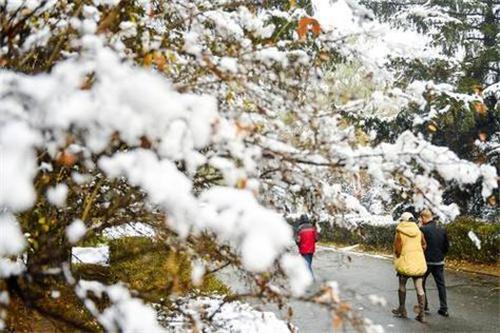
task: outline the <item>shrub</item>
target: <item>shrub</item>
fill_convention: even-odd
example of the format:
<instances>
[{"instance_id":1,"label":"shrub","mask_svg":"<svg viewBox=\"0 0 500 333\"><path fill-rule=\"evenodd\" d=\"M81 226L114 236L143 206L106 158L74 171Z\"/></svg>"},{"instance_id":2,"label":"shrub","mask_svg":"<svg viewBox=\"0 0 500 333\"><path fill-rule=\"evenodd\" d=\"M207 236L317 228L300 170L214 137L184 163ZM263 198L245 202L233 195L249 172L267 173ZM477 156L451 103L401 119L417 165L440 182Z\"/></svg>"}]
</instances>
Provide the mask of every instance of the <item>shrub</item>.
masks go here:
<instances>
[{"instance_id":1,"label":"shrub","mask_svg":"<svg viewBox=\"0 0 500 333\"><path fill-rule=\"evenodd\" d=\"M461 259L483 263L497 263L500 250L500 224L494 223L488 223L469 217L459 217L452 223L446 226L451 243L449 258ZM481 249L477 248L468 236L469 231L473 231L481 241Z\"/></svg>"},{"instance_id":2,"label":"shrub","mask_svg":"<svg viewBox=\"0 0 500 333\"><path fill-rule=\"evenodd\" d=\"M137 290L146 295L152 300L157 300L167 297L170 293L182 294L196 290L201 294L209 294L213 293L228 294L230 289L212 275L206 275L200 287L193 287L191 280L191 260L186 254L172 250L164 244L145 237L128 237L109 241L111 274L118 280L128 283L131 288Z\"/></svg>"},{"instance_id":3,"label":"shrub","mask_svg":"<svg viewBox=\"0 0 500 333\"><path fill-rule=\"evenodd\" d=\"M126 237L108 241L110 252L110 266L105 266L86 264L73 264L73 273L80 278L99 281L109 284L121 281L128 284L130 288L139 292L142 296L151 301L156 302L166 298L173 293L178 294L193 293L193 289L199 294L229 294L231 290L213 275L205 276L202 285L198 287L193 286L191 280L191 261L189 257L182 253L170 250L166 245L146 237Z\"/></svg>"},{"instance_id":4,"label":"shrub","mask_svg":"<svg viewBox=\"0 0 500 333\"><path fill-rule=\"evenodd\" d=\"M392 251L392 247L395 229L395 225L381 225L377 226L366 224L360 224L357 229L352 230L327 223L323 223L321 226L322 230L320 234L320 240L325 241L333 242L346 245L362 244L366 249L373 250Z\"/></svg>"}]
</instances>

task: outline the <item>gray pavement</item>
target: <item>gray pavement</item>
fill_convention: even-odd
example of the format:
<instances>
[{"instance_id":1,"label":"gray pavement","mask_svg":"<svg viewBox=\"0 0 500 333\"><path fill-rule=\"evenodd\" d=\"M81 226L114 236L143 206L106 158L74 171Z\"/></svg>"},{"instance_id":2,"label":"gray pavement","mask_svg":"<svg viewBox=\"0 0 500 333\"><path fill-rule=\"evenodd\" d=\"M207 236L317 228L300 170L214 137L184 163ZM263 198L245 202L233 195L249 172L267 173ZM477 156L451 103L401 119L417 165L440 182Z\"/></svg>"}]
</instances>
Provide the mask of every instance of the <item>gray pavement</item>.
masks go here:
<instances>
[{"instance_id":1,"label":"gray pavement","mask_svg":"<svg viewBox=\"0 0 500 333\"><path fill-rule=\"evenodd\" d=\"M427 290L432 314L426 317L428 324L422 324L413 319L414 315L412 309L416 301L416 295L412 280L407 283L407 309L412 319L402 319L393 317L390 310L397 305L397 295L398 281L392 265L392 261L385 258L354 253L340 252L327 248L320 248L314 257L313 266L317 281L310 291L316 290L323 281L333 280L339 283L341 290L341 298L350 302L355 310L363 316L382 326L386 332L500 332L500 295L499 291L500 279L488 276L446 271L446 277L450 318L445 318L437 314L439 303L436 287L432 278L428 279ZM300 332L311 333L334 332L329 315L325 310L316 305L294 302L290 304L294 310L292 323L299 328ZM369 299L370 294L383 297L388 303L384 306L372 304ZM260 305L260 309L281 313L276 307L271 305ZM241 290L242 286L236 286L234 277L228 279L226 275L225 279L232 287ZM351 327L344 327L340 331L353 331ZM252 304L257 305L258 301L252 300Z\"/></svg>"}]
</instances>

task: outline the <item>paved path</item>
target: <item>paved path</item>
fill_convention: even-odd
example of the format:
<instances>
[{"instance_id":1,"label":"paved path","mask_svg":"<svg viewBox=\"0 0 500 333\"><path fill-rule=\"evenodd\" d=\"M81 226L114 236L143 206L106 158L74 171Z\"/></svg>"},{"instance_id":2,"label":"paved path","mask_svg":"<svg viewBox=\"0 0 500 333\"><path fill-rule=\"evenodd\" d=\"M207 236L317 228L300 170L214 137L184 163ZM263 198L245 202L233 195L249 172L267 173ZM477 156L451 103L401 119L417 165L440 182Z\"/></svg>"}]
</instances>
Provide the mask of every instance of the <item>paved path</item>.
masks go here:
<instances>
[{"instance_id":1,"label":"paved path","mask_svg":"<svg viewBox=\"0 0 500 333\"><path fill-rule=\"evenodd\" d=\"M447 284L450 318L440 317L436 312L438 308L438 297L436 287L431 277L428 281L428 296L432 313L427 317L428 323L422 324L413 319L404 319L394 318L390 311L397 303L397 293L398 281L393 268L391 260L373 256L350 253L342 253L326 248L320 248L314 258L313 267L318 281L312 289L316 288L322 281L331 280L338 281L341 287L341 298L349 301L363 316L384 327L386 332L500 332L500 293L498 289L500 283L500 279L493 277L447 271L445 276ZM312 333L333 332L330 319L326 311L314 305L297 302L292 304L295 313L292 321L303 333ZM412 281L408 281L407 290L407 309L414 317L412 308L416 301L416 296ZM373 305L368 299L369 295L381 296L387 300L387 306ZM280 313L275 307L265 305L264 309Z\"/></svg>"}]
</instances>

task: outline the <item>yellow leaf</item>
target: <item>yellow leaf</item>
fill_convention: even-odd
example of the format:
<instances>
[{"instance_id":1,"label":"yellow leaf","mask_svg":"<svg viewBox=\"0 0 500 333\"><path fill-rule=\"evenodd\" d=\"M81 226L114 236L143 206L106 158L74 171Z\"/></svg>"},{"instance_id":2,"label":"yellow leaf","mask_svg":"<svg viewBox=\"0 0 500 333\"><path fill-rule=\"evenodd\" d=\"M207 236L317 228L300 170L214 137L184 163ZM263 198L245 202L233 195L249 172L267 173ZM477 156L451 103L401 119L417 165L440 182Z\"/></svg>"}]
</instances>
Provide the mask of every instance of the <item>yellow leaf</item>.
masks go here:
<instances>
[{"instance_id":1,"label":"yellow leaf","mask_svg":"<svg viewBox=\"0 0 500 333\"><path fill-rule=\"evenodd\" d=\"M242 189L246 188L247 184L247 179L239 179L237 182L236 187L240 189Z\"/></svg>"},{"instance_id":2,"label":"yellow leaf","mask_svg":"<svg viewBox=\"0 0 500 333\"><path fill-rule=\"evenodd\" d=\"M473 88L474 93L478 95L482 95L483 87L480 85L474 85Z\"/></svg>"},{"instance_id":3,"label":"yellow leaf","mask_svg":"<svg viewBox=\"0 0 500 333\"><path fill-rule=\"evenodd\" d=\"M153 61L153 54L149 53L144 57L143 62L144 66L149 67L152 65Z\"/></svg>"},{"instance_id":4,"label":"yellow leaf","mask_svg":"<svg viewBox=\"0 0 500 333\"><path fill-rule=\"evenodd\" d=\"M169 63L174 63L176 61L176 57L175 53L170 52L169 51L168 56Z\"/></svg>"},{"instance_id":5,"label":"yellow leaf","mask_svg":"<svg viewBox=\"0 0 500 333\"><path fill-rule=\"evenodd\" d=\"M291 8L292 8L296 7L297 3L296 5L296 0L289 0L290 9Z\"/></svg>"},{"instance_id":6,"label":"yellow leaf","mask_svg":"<svg viewBox=\"0 0 500 333\"><path fill-rule=\"evenodd\" d=\"M235 96L234 92L233 91L229 91L226 95L226 98L225 98L228 103L232 102L234 100Z\"/></svg>"},{"instance_id":7,"label":"yellow leaf","mask_svg":"<svg viewBox=\"0 0 500 333\"><path fill-rule=\"evenodd\" d=\"M427 126L428 131L433 133L437 131L437 126L435 124L431 123Z\"/></svg>"}]
</instances>

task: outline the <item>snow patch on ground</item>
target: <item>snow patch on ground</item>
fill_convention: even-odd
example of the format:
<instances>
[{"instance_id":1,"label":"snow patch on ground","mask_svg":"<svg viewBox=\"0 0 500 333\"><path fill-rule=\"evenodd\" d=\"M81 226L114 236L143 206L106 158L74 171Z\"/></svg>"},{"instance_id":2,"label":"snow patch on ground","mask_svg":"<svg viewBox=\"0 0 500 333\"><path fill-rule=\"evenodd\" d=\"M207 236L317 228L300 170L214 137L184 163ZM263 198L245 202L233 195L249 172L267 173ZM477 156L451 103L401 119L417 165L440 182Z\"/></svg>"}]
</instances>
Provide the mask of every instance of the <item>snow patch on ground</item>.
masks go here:
<instances>
[{"instance_id":1,"label":"snow patch on ground","mask_svg":"<svg viewBox=\"0 0 500 333\"><path fill-rule=\"evenodd\" d=\"M116 226L110 227L103 230L103 235L107 238L111 240L126 237L154 237L156 233L152 227L146 224L138 222L134 222ZM72 262L77 264L81 263L108 266L109 264L109 246L102 246L98 247L72 247ZM81 228L82 226L78 224L74 227L72 223L67 230L67 235L73 237L79 236L78 239L86 229ZM72 230L74 229L78 228L78 230ZM71 238L70 241L75 239Z\"/></svg>"},{"instance_id":2,"label":"snow patch on ground","mask_svg":"<svg viewBox=\"0 0 500 333\"><path fill-rule=\"evenodd\" d=\"M120 284L116 284L107 286L97 281L80 280L75 290L78 296L84 303L87 308L98 320L104 327L105 331L112 332L127 332L131 333L148 332L166 332L157 321L156 314L153 308L137 298L132 297L127 288ZM96 297L101 298L105 292L108 296L109 300L112 305L101 312L94 303L88 296L92 294Z\"/></svg>"},{"instance_id":3,"label":"snow patch on ground","mask_svg":"<svg viewBox=\"0 0 500 333\"><path fill-rule=\"evenodd\" d=\"M200 297L196 299L181 300L176 303L181 304L180 308L184 314L171 317L160 318L160 320L166 322L170 331L175 332L185 332L193 328L190 323L188 316L192 316L197 327L193 331L244 333L248 332L263 333L289 333L290 331L285 321L278 319L274 313L257 311L249 305L244 303L238 302L224 303L222 297ZM201 326L200 317L209 317L213 314L213 320L210 326Z\"/></svg>"},{"instance_id":4,"label":"snow patch on ground","mask_svg":"<svg viewBox=\"0 0 500 333\"><path fill-rule=\"evenodd\" d=\"M116 239L126 237L152 237L156 234L152 226L139 222L132 222L126 224L110 227L103 230L103 234L106 238L111 239Z\"/></svg>"},{"instance_id":5,"label":"snow patch on ground","mask_svg":"<svg viewBox=\"0 0 500 333\"><path fill-rule=\"evenodd\" d=\"M72 263L79 264L83 263L87 264L91 264L107 266L109 265L109 246L104 246L100 247L72 247Z\"/></svg>"}]
</instances>

